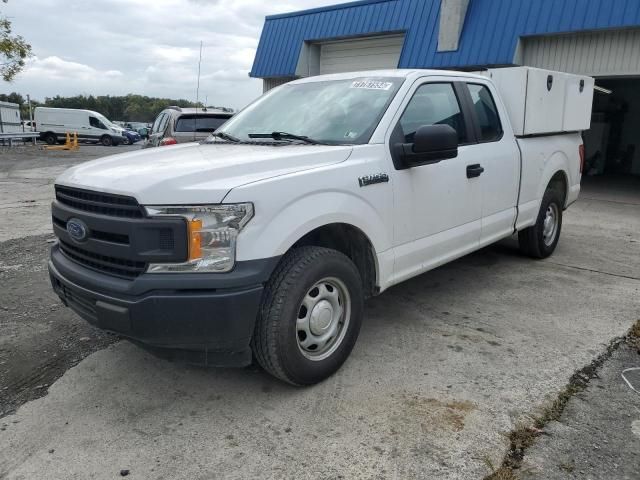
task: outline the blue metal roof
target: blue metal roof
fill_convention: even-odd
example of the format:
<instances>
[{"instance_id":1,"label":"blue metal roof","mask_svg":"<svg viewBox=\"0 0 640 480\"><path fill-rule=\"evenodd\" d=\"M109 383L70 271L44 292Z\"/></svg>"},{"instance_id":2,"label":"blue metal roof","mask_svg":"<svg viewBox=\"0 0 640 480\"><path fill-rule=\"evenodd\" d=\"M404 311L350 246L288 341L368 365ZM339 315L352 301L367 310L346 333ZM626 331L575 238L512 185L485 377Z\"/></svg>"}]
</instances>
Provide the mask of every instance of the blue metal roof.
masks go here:
<instances>
[{"instance_id":1,"label":"blue metal roof","mask_svg":"<svg viewBox=\"0 0 640 480\"><path fill-rule=\"evenodd\" d=\"M405 41L398 68L434 68L488 65L507 65L512 64L519 37L526 36L575 32L579 31L640 26L640 0L471 0L457 51L437 53L440 0L366 0L267 17L265 23L250 75L261 78L294 76L303 41L316 41L405 31Z\"/></svg>"}]
</instances>

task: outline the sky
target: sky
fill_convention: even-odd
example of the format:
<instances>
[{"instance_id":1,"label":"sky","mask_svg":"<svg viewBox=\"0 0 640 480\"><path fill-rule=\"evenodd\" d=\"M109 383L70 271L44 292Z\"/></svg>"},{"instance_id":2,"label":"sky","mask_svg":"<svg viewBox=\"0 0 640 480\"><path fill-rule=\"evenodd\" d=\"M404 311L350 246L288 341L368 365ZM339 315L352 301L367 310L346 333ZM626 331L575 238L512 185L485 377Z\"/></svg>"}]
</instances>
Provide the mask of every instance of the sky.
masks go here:
<instances>
[{"instance_id":1,"label":"sky","mask_svg":"<svg viewBox=\"0 0 640 480\"><path fill-rule=\"evenodd\" d=\"M210 105L241 108L262 93L262 80L248 77L266 15L300 10L339 3L341 0L64 0L10 0L5 4L0 2L0 12L12 21L14 33L21 35L31 44L34 56L29 60L25 69L12 83L1 85L4 93L17 92L38 100L57 95L70 96L79 94L106 95L122 95L130 93L169 98L195 99L200 40L203 44L200 86L200 99Z\"/></svg>"}]
</instances>

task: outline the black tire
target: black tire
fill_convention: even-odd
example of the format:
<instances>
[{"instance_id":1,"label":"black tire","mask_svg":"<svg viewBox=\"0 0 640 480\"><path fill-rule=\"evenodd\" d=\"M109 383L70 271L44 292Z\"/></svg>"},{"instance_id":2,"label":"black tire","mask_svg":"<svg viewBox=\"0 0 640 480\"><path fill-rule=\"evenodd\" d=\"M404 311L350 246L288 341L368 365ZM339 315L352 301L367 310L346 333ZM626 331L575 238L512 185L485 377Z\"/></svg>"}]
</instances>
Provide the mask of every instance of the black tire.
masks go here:
<instances>
[{"instance_id":1,"label":"black tire","mask_svg":"<svg viewBox=\"0 0 640 480\"><path fill-rule=\"evenodd\" d=\"M43 140L49 145L53 145L57 144L58 140L56 135L53 133L49 133L51 132L44 134Z\"/></svg>"},{"instance_id":2,"label":"black tire","mask_svg":"<svg viewBox=\"0 0 640 480\"><path fill-rule=\"evenodd\" d=\"M108 135L105 135L101 137L100 142L103 146L111 146L113 145L113 141L112 137Z\"/></svg>"},{"instance_id":3,"label":"black tire","mask_svg":"<svg viewBox=\"0 0 640 480\"><path fill-rule=\"evenodd\" d=\"M518 236L520 249L522 253L536 259L543 259L552 255L556 248L560 237L562 225L563 199L563 195L557 190L552 188L548 188L543 197L540 210L535 225L519 232ZM551 208L557 218L556 227L551 240L550 235L545 235L545 221Z\"/></svg>"},{"instance_id":4,"label":"black tire","mask_svg":"<svg viewBox=\"0 0 640 480\"><path fill-rule=\"evenodd\" d=\"M258 362L267 372L284 381L297 386L315 384L329 377L339 369L350 354L357 339L362 321L364 300L361 277L356 267L350 259L340 252L326 248L310 246L294 249L285 255L273 273L265 288L252 342L252 350ZM312 292L318 283L334 279L340 282L348 294L347 301L342 303L345 313L342 317L343 330L336 333L327 357L320 359L310 359L300 344L300 331L296 325L302 308L303 299Z\"/></svg>"},{"instance_id":5,"label":"black tire","mask_svg":"<svg viewBox=\"0 0 640 480\"><path fill-rule=\"evenodd\" d=\"M128 137L124 137L124 139L122 143L124 144L122 145L131 145L132 143L129 139Z\"/></svg>"}]
</instances>

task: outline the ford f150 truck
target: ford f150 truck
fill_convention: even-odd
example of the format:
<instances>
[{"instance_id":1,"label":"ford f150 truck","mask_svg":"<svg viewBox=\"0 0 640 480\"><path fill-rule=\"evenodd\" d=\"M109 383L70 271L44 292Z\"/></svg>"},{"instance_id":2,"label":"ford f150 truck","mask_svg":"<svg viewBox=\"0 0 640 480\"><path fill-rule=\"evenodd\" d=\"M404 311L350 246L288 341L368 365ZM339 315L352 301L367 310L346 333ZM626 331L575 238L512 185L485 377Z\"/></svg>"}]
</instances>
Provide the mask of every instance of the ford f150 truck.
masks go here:
<instances>
[{"instance_id":1,"label":"ford f150 truck","mask_svg":"<svg viewBox=\"0 0 640 480\"><path fill-rule=\"evenodd\" d=\"M58 240L52 247L49 270L53 287L65 304L91 323L166 356L214 366L248 366L253 356L266 371L295 386L320 382L341 367L356 342L363 317L363 300L410 278L517 233L522 251L535 259L551 256L560 238L563 211L578 198L583 157L580 130L589 127L593 79L518 67L476 74L425 70L389 70L330 75L297 80L268 92L233 118L205 142L125 153L81 164L66 171L56 181L52 212L54 232Z\"/></svg>"}]
</instances>

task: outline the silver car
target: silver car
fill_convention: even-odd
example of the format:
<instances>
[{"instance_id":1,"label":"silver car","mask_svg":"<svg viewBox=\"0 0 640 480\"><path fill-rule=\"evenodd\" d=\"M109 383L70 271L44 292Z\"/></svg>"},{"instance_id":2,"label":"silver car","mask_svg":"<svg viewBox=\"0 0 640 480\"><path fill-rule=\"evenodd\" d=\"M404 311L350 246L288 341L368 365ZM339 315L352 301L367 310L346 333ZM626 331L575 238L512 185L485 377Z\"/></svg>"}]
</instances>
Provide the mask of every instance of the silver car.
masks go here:
<instances>
[{"instance_id":1,"label":"silver car","mask_svg":"<svg viewBox=\"0 0 640 480\"><path fill-rule=\"evenodd\" d=\"M203 140L227 121L233 114L232 109L207 107L201 108L184 108L172 106L162 111L155 119L145 147L155 147Z\"/></svg>"}]
</instances>

